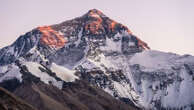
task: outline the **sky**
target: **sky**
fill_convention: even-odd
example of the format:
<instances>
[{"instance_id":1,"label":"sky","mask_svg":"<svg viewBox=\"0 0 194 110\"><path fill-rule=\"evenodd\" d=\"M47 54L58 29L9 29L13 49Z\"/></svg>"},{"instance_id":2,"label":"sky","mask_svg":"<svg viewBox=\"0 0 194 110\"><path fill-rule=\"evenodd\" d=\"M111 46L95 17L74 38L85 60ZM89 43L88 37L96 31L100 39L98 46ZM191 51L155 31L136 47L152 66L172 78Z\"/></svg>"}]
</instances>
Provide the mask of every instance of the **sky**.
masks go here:
<instances>
[{"instance_id":1,"label":"sky","mask_svg":"<svg viewBox=\"0 0 194 110\"><path fill-rule=\"evenodd\" d=\"M171 52L181 54L189 54L194 55L194 0L0 0L0 48L9 45L15 41L19 36L39 26L48 25L59 23L82 15L86 13L91 9L96 9L101 10L104 14L113 19L125 25L136 35L141 39L147 43L152 49L167 52Z\"/></svg>"}]
</instances>

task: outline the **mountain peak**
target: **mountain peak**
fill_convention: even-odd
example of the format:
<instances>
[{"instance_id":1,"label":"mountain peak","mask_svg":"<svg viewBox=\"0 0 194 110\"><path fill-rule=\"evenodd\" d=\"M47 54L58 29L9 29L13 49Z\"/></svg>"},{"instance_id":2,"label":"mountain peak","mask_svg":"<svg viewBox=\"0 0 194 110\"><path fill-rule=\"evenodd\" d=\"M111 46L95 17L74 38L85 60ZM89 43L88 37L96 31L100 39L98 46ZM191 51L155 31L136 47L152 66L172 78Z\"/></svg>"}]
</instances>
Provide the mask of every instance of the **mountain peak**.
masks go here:
<instances>
[{"instance_id":1,"label":"mountain peak","mask_svg":"<svg viewBox=\"0 0 194 110\"><path fill-rule=\"evenodd\" d=\"M100 10L94 9L92 9L88 11L85 15L85 16L90 17L97 18L106 17Z\"/></svg>"},{"instance_id":2,"label":"mountain peak","mask_svg":"<svg viewBox=\"0 0 194 110\"><path fill-rule=\"evenodd\" d=\"M94 8L95 9L91 9L87 12L96 12L99 13L97 12L103 13L99 10Z\"/></svg>"},{"instance_id":3,"label":"mountain peak","mask_svg":"<svg viewBox=\"0 0 194 110\"><path fill-rule=\"evenodd\" d=\"M95 14L98 15L105 15L99 10L96 9L92 9L88 11L88 14L91 15Z\"/></svg>"},{"instance_id":4,"label":"mountain peak","mask_svg":"<svg viewBox=\"0 0 194 110\"><path fill-rule=\"evenodd\" d=\"M13 62L18 58L25 55L30 50L34 47L37 47L41 52L45 53L45 55L53 51L56 51L60 49L71 47L75 48L74 46L82 48L92 42L99 47L102 45L107 46L114 44L115 45L120 44L120 47L110 47L109 51L110 50L118 48L123 52L128 53L133 53L148 49L149 49L148 45L144 42L134 35L132 33L128 28L128 27L118 22L117 22L106 16L100 11L96 9L91 9L93 10L90 10L84 15L80 17L57 24L48 26L44 26L38 27L29 32L28 32L24 35L20 36L12 45L4 48L0 50L0 53L4 53L3 54L0 58L0 65L8 64L9 63Z\"/></svg>"},{"instance_id":5,"label":"mountain peak","mask_svg":"<svg viewBox=\"0 0 194 110\"><path fill-rule=\"evenodd\" d=\"M130 34L131 34L131 31L125 26L113 20L105 15L102 11L96 9L92 9L90 10L85 14L81 17L80 18L82 19L85 28L86 31L87 29L90 33L91 34L97 35L103 33L112 33L114 34L121 30L125 30L126 31Z\"/></svg>"},{"instance_id":6,"label":"mountain peak","mask_svg":"<svg viewBox=\"0 0 194 110\"><path fill-rule=\"evenodd\" d=\"M127 26L124 25L108 17L99 10L95 9L92 9L87 12L87 13L80 17L57 24L48 26L43 26L36 28L37 31L41 33L40 36L40 44L51 47L55 49L59 49L63 47L67 44L75 42L78 36L81 39L82 36L88 37L94 39L107 39L104 37L108 36L110 38L116 39L113 37L118 34L124 34L122 35L132 36L132 40L135 44L135 46L145 49L150 49L147 44L134 35L132 33ZM122 37L118 38L121 39L122 39Z\"/></svg>"}]
</instances>

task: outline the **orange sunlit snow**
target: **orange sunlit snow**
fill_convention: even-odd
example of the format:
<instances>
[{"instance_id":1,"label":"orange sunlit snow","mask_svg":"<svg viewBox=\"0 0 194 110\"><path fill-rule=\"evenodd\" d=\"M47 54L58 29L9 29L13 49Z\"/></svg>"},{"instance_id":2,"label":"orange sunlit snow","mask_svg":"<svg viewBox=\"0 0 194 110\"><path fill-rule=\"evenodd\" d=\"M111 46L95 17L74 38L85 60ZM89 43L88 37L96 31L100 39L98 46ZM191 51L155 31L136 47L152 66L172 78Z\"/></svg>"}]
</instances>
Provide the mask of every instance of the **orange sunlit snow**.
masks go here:
<instances>
[{"instance_id":1,"label":"orange sunlit snow","mask_svg":"<svg viewBox=\"0 0 194 110\"><path fill-rule=\"evenodd\" d=\"M43 36L42 34L41 40L40 38L41 43L54 47L59 48L63 47L64 45L67 41L64 37L64 36L59 34L58 32L54 30L49 26L45 26L43 27L38 27L38 29L41 33L42 31Z\"/></svg>"},{"instance_id":2,"label":"orange sunlit snow","mask_svg":"<svg viewBox=\"0 0 194 110\"><path fill-rule=\"evenodd\" d=\"M93 34L97 34L100 29L103 29L102 24L102 18L100 16L101 12L97 11L99 12L95 12L91 11L89 14L89 16L94 17L95 17L96 20L91 22L92 23L87 24L85 28L86 30L90 30Z\"/></svg>"}]
</instances>

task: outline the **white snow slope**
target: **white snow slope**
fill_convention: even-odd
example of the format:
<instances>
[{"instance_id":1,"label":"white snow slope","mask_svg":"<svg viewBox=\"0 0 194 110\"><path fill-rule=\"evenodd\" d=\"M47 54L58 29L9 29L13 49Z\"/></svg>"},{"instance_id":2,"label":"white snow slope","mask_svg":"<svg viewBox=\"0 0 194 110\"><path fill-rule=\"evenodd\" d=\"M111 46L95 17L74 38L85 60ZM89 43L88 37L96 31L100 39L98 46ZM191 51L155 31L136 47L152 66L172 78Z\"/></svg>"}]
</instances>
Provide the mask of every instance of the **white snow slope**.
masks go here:
<instances>
[{"instance_id":1,"label":"white snow slope","mask_svg":"<svg viewBox=\"0 0 194 110\"><path fill-rule=\"evenodd\" d=\"M194 104L194 73L193 75L194 67L194 57L185 55L186 56L180 56L175 54L156 51L149 50L151 51L145 51L141 53L138 53L132 57L130 61L129 60L130 65L138 65L139 69L131 67L132 74L136 74L133 78L135 79L136 83L140 84L135 87L136 89L136 93L138 93L141 99L140 104L146 108L150 108L153 109L155 105L154 101L158 101L162 104L160 106L168 108L174 108L178 109L182 108L186 109L191 110L191 109L190 105Z\"/></svg>"}]
</instances>

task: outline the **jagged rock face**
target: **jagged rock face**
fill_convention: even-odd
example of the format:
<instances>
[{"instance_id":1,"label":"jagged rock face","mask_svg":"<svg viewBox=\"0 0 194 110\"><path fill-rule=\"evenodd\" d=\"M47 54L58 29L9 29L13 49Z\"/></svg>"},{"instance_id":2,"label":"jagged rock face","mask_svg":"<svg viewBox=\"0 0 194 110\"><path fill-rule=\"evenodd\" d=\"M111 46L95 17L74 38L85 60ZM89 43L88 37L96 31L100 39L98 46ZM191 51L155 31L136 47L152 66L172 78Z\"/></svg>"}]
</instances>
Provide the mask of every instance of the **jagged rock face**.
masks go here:
<instances>
[{"instance_id":1,"label":"jagged rock face","mask_svg":"<svg viewBox=\"0 0 194 110\"><path fill-rule=\"evenodd\" d=\"M147 44L138 38L125 26L109 18L95 8L84 15L80 17L62 23L49 26L38 27L22 36L13 44L0 50L1 55L0 58L0 85L4 85L7 87L5 83L7 81L11 84L10 79L18 79L16 84L25 83L27 79L32 79L32 82L42 81L46 84L53 85L62 90L64 89L66 82L71 83L77 80L86 81L91 85L99 87L116 98L121 100L130 105L133 105L145 109L193 109L194 100L194 85L193 81L194 61L194 56L182 56L174 54L148 50L150 49ZM187 90L191 92L186 92Z\"/></svg>"}]
</instances>

